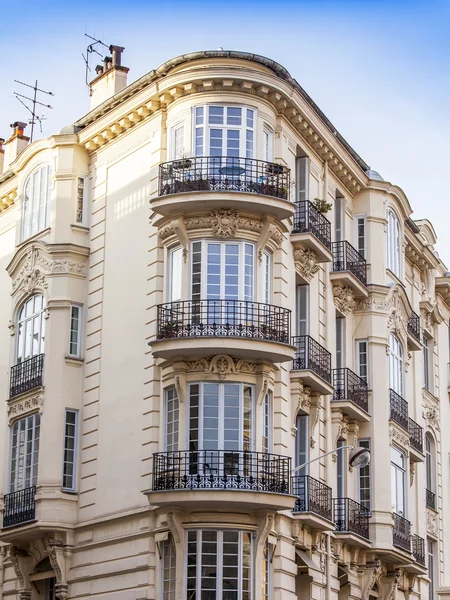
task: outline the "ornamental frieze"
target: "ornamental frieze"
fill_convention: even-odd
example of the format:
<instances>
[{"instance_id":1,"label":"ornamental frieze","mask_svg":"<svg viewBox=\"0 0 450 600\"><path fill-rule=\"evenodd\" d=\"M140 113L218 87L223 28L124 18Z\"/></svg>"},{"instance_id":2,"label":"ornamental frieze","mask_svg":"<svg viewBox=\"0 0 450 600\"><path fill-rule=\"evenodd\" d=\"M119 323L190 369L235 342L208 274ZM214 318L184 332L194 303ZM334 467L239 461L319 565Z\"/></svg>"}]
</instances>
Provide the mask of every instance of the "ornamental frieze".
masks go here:
<instances>
[{"instance_id":1,"label":"ornamental frieze","mask_svg":"<svg viewBox=\"0 0 450 600\"><path fill-rule=\"evenodd\" d=\"M209 215L194 217L189 217L184 219L184 223L186 230L203 229L211 229L216 236L225 238L234 237L238 229L259 232L263 229L263 223L259 220L246 217L241 217L237 210L218 209L212 211Z\"/></svg>"},{"instance_id":2,"label":"ornamental frieze","mask_svg":"<svg viewBox=\"0 0 450 600\"><path fill-rule=\"evenodd\" d=\"M208 358L202 358L194 361L186 362L189 371L194 372L202 372L208 374L215 374L221 380L232 374L256 374L258 364L243 359L235 360L231 356L223 354L225 355L217 355L210 359Z\"/></svg>"},{"instance_id":3,"label":"ornamental frieze","mask_svg":"<svg viewBox=\"0 0 450 600\"><path fill-rule=\"evenodd\" d=\"M42 394L40 394L31 397L19 400L13 401L8 401L8 415L10 419L17 417L30 412L35 411L37 408L41 414L44 401Z\"/></svg>"}]
</instances>

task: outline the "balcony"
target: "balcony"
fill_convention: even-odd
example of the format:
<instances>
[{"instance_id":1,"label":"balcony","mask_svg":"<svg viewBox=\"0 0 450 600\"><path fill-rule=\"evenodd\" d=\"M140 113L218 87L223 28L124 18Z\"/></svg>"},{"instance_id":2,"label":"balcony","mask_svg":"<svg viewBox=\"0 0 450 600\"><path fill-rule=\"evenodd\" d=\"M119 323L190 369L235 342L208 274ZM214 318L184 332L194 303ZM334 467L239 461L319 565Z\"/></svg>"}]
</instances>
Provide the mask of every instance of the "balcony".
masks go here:
<instances>
[{"instance_id":1,"label":"balcony","mask_svg":"<svg viewBox=\"0 0 450 600\"><path fill-rule=\"evenodd\" d=\"M308 248L314 251L319 263L332 261L331 244L331 224L321 212L309 201L296 202L296 211L293 220L293 226L291 234L291 241L294 247L303 247Z\"/></svg>"},{"instance_id":2,"label":"balcony","mask_svg":"<svg viewBox=\"0 0 450 600\"><path fill-rule=\"evenodd\" d=\"M280 220L292 217L296 207L290 200L290 170L283 165L247 158L214 156L185 158L161 164L159 168L159 196L151 200L152 209L158 214L165 217L180 214L193 214L200 211L224 208L224 201L226 198L226 208L242 210L258 214L268 214Z\"/></svg>"},{"instance_id":3,"label":"balcony","mask_svg":"<svg viewBox=\"0 0 450 600\"><path fill-rule=\"evenodd\" d=\"M336 535L347 538L350 545L366 546L370 545L369 538L369 512L367 508L349 498L336 498L333 500L334 506L334 519L336 530Z\"/></svg>"},{"instance_id":4,"label":"balcony","mask_svg":"<svg viewBox=\"0 0 450 600\"><path fill-rule=\"evenodd\" d=\"M417 314L413 311L409 317L407 325L408 341L408 346L409 350L416 351L421 350L422 346L421 341L420 318Z\"/></svg>"},{"instance_id":5,"label":"balcony","mask_svg":"<svg viewBox=\"0 0 450 600\"><path fill-rule=\"evenodd\" d=\"M290 309L255 302L234 300L190 300L163 304L157 307L157 338L150 343L155 357L166 359L185 356L191 358L214 354L231 354L236 357L282 362L292 360L295 350L290 344Z\"/></svg>"},{"instance_id":6,"label":"balcony","mask_svg":"<svg viewBox=\"0 0 450 600\"><path fill-rule=\"evenodd\" d=\"M151 505L164 506L202 506L206 508L215 505L216 509L221 506L234 505L258 508L273 508L277 510L293 510L294 498L290 493L290 458L261 452L224 450L199 450L197 451L177 451L153 454L153 479L152 490L147 492Z\"/></svg>"},{"instance_id":7,"label":"balcony","mask_svg":"<svg viewBox=\"0 0 450 600\"><path fill-rule=\"evenodd\" d=\"M292 478L292 486L293 494L297 497L293 511L294 515L300 516L302 522L314 528L318 529L327 530L334 529L333 518L332 489L328 486L310 476L304 475L300 475Z\"/></svg>"},{"instance_id":8,"label":"balcony","mask_svg":"<svg viewBox=\"0 0 450 600\"><path fill-rule=\"evenodd\" d=\"M313 392L321 394L331 394L333 390L331 379L331 354L309 335L292 337L292 342L295 347L295 355L292 368L295 373L291 373L291 377L294 376L301 378L303 384L309 386Z\"/></svg>"},{"instance_id":9,"label":"balcony","mask_svg":"<svg viewBox=\"0 0 450 600\"><path fill-rule=\"evenodd\" d=\"M334 389L332 403L331 407L337 408L341 410L351 418L361 421L369 421L368 408L368 388L367 383L351 370L347 368L333 369L333 383Z\"/></svg>"},{"instance_id":10,"label":"balcony","mask_svg":"<svg viewBox=\"0 0 450 600\"><path fill-rule=\"evenodd\" d=\"M424 566L426 565L425 556L425 546L424 539L415 534L412 537L412 552L415 559L420 565Z\"/></svg>"},{"instance_id":11,"label":"balcony","mask_svg":"<svg viewBox=\"0 0 450 600\"><path fill-rule=\"evenodd\" d=\"M332 270L330 277L332 283L343 285L351 288L355 298L363 298L368 296L367 283L367 267L365 259L359 253L348 241L340 241L332 243L333 263Z\"/></svg>"},{"instance_id":12,"label":"balcony","mask_svg":"<svg viewBox=\"0 0 450 600\"><path fill-rule=\"evenodd\" d=\"M34 389L43 385L43 374L44 354L40 354L24 361L12 367L10 379L10 398L14 397Z\"/></svg>"},{"instance_id":13,"label":"balcony","mask_svg":"<svg viewBox=\"0 0 450 600\"><path fill-rule=\"evenodd\" d=\"M396 547L411 553L411 523L396 513L393 513L394 526L393 527L393 545Z\"/></svg>"},{"instance_id":14,"label":"balcony","mask_svg":"<svg viewBox=\"0 0 450 600\"><path fill-rule=\"evenodd\" d=\"M427 489L426 490L426 505L427 507L433 509L431 510L436 510L436 497L435 493Z\"/></svg>"},{"instance_id":15,"label":"balcony","mask_svg":"<svg viewBox=\"0 0 450 600\"><path fill-rule=\"evenodd\" d=\"M423 428L414 421L413 419L409 418L408 421L409 425L410 441L410 453L411 459L415 462L419 462L423 461Z\"/></svg>"},{"instance_id":16,"label":"balcony","mask_svg":"<svg viewBox=\"0 0 450 600\"><path fill-rule=\"evenodd\" d=\"M390 419L399 425L408 432L409 430L408 407L408 403L398 394L393 390L391 389L389 390L390 402Z\"/></svg>"},{"instance_id":17,"label":"balcony","mask_svg":"<svg viewBox=\"0 0 450 600\"><path fill-rule=\"evenodd\" d=\"M36 492L36 486L32 486L9 494L4 496L4 505L3 528L18 526L35 520L36 506L35 498Z\"/></svg>"}]
</instances>

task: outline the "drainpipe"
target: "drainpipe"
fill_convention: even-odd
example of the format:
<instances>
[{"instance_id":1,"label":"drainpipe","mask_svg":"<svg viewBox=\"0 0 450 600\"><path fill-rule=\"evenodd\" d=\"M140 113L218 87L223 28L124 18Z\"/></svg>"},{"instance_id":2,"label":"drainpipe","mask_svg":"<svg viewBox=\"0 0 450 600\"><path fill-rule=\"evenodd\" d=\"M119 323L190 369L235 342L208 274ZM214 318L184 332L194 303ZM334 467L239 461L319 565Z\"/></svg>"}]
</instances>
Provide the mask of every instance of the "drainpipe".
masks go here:
<instances>
[{"instance_id":1,"label":"drainpipe","mask_svg":"<svg viewBox=\"0 0 450 600\"><path fill-rule=\"evenodd\" d=\"M4 575L5 569L4 564L5 552L5 548L3 545L0 549L0 600L3 600L4 596L3 594L4 580Z\"/></svg>"}]
</instances>

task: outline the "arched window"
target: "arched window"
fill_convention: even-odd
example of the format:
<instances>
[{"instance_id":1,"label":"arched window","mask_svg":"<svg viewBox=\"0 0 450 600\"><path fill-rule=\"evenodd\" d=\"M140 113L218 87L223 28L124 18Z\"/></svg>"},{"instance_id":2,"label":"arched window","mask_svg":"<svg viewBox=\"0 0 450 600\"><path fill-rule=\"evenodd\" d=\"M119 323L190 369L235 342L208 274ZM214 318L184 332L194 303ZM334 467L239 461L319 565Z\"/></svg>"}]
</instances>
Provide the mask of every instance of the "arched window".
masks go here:
<instances>
[{"instance_id":1,"label":"arched window","mask_svg":"<svg viewBox=\"0 0 450 600\"><path fill-rule=\"evenodd\" d=\"M50 195L50 187L49 183L50 167L47 165L38 168L29 176L25 184L23 198L21 241L25 240L33 235L46 228L48 224L49 201Z\"/></svg>"},{"instance_id":2,"label":"arched window","mask_svg":"<svg viewBox=\"0 0 450 600\"><path fill-rule=\"evenodd\" d=\"M401 238L399 221L394 211L389 209L387 212L387 218L388 222L387 229L387 267L398 277L400 277L401 271Z\"/></svg>"},{"instance_id":3,"label":"arched window","mask_svg":"<svg viewBox=\"0 0 450 600\"><path fill-rule=\"evenodd\" d=\"M400 341L394 334L390 334L389 339L389 366L390 388L394 390L398 394L403 397L404 366L403 361L403 349Z\"/></svg>"},{"instance_id":4,"label":"arched window","mask_svg":"<svg viewBox=\"0 0 450 600\"><path fill-rule=\"evenodd\" d=\"M426 477L426 505L434 510L436 505L435 498L436 481L435 470L436 460L434 439L428 431L425 436Z\"/></svg>"},{"instance_id":5,"label":"arched window","mask_svg":"<svg viewBox=\"0 0 450 600\"><path fill-rule=\"evenodd\" d=\"M45 304L43 295L39 294L31 297L22 305L18 315L17 332L16 364L20 363L30 358L44 353L45 327L45 321L44 316Z\"/></svg>"}]
</instances>

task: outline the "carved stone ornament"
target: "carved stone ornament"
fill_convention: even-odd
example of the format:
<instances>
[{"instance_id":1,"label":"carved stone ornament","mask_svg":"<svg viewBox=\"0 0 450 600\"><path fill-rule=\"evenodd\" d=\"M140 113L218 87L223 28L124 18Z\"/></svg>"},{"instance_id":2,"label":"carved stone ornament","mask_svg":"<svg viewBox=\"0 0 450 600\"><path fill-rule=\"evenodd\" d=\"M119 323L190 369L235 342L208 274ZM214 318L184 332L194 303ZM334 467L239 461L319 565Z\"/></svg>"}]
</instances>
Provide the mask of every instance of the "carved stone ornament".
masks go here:
<instances>
[{"instance_id":1,"label":"carved stone ornament","mask_svg":"<svg viewBox=\"0 0 450 600\"><path fill-rule=\"evenodd\" d=\"M13 400L8 402L8 415L10 419L17 417L30 412L34 411L38 409L40 414L42 412L42 408L44 401L43 395L37 395L31 397L15 401Z\"/></svg>"},{"instance_id":2,"label":"carved stone ornament","mask_svg":"<svg viewBox=\"0 0 450 600\"><path fill-rule=\"evenodd\" d=\"M163 227L159 230L158 235L159 236L162 241L171 235L172 235L176 232L172 224L170 224Z\"/></svg>"},{"instance_id":3,"label":"carved stone ornament","mask_svg":"<svg viewBox=\"0 0 450 600\"><path fill-rule=\"evenodd\" d=\"M401 302L399 293L397 289L395 289L392 295L392 300L388 303L392 306L388 321L388 329L405 338L407 335L407 328L408 318L404 310L403 306Z\"/></svg>"},{"instance_id":4,"label":"carved stone ornament","mask_svg":"<svg viewBox=\"0 0 450 600\"><path fill-rule=\"evenodd\" d=\"M403 447L408 449L410 445L410 437L408 433L404 432L395 426L391 424L390 429L390 438L395 441Z\"/></svg>"},{"instance_id":5,"label":"carved stone ornament","mask_svg":"<svg viewBox=\"0 0 450 600\"><path fill-rule=\"evenodd\" d=\"M25 551L13 545L10 550L9 556L13 566L15 574L18 580L19 584L18 596L19 600L30 600L32 596L31 584L30 583L29 576L31 569L31 556Z\"/></svg>"},{"instance_id":6,"label":"carved stone ornament","mask_svg":"<svg viewBox=\"0 0 450 600\"><path fill-rule=\"evenodd\" d=\"M303 278L310 282L316 272L317 273L319 269L319 265L317 263L317 257L313 250L308 249L304 249L298 248L299 249L294 249L294 253L293 253L296 270Z\"/></svg>"},{"instance_id":7,"label":"carved stone ornament","mask_svg":"<svg viewBox=\"0 0 450 600\"><path fill-rule=\"evenodd\" d=\"M67 581L68 561L70 559L71 553L70 548L61 543L50 538L46 538L43 540L44 546L56 577L55 596L61 600L66 600L68 597L68 585Z\"/></svg>"},{"instance_id":8,"label":"carved stone ornament","mask_svg":"<svg viewBox=\"0 0 450 600\"><path fill-rule=\"evenodd\" d=\"M215 236L226 238L234 237L238 229L260 232L264 226L262 222L258 220L239 216L238 210L216 209L208 216L189 217L184 219L184 223L186 230L203 229L211 229Z\"/></svg>"},{"instance_id":9,"label":"carved stone ornament","mask_svg":"<svg viewBox=\"0 0 450 600\"><path fill-rule=\"evenodd\" d=\"M372 563L368 563L362 578L363 579L362 592L362 600L368 600L371 592L376 584L379 584L380 578L383 572L382 564L380 560L377 560Z\"/></svg>"},{"instance_id":10,"label":"carved stone ornament","mask_svg":"<svg viewBox=\"0 0 450 600\"><path fill-rule=\"evenodd\" d=\"M234 360L230 355L217 355L212 358L203 358L193 361L187 363L187 367L189 371L194 371L217 375L220 380L225 379L228 375L235 374L256 374L257 364L243 359Z\"/></svg>"},{"instance_id":11,"label":"carved stone ornament","mask_svg":"<svg viewBox=\"0 0 450 600\"><path fill-rule=\"evenodd\" d=\"M352 289L350 287L339 284L333 286L333 297L334 303L336 307L341 313L346 314L350 313L355 307L356 303L354 298Z\"/></svg>"},{"instance_id":12,"label":"carved stone ornament","mask_svg":"<svg viewBox=\"0 0 450 600\"><path fill-rule=\"evenodd\" d=\"M428 509L427 510L427 533L435 537L438 537L438 529L439 527L437 514L432 511Z\"/></svg>"},{"instance_id":13,"label":"carved stone ornament","mask_svg":"<svg viewBox=\"0 0 450 600\"><path fill-rule=\"evenodd\" d=\"M424 419L428 422L429 427L438 431L440 431L440 420L439 411L438 407L433 405L431 401L427 400L425 403L423 410L423 415Z\"/></svg>"}]
</instances>

